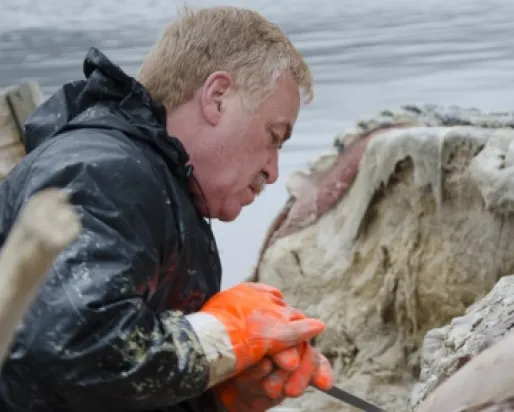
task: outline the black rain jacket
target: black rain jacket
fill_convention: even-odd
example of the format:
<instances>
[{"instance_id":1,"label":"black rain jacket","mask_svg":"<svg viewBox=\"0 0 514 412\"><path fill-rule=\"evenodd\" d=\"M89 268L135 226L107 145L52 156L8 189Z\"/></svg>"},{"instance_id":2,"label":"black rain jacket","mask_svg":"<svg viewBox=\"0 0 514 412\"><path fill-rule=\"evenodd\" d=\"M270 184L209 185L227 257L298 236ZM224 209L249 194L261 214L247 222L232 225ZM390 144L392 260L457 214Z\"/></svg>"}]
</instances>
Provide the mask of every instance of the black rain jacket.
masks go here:
<instances>
[{"instance_id":1,"label":"black rain jacket","mask_svg":"<svg viewBox=\"0 0 514 412\"><path fill-rule=\"evenodd\" d=\"M0 376L0 412L115 412L138 411L195 412L214 411L217 407L211 391L205 391L208 378L208 364L198 339L184 315L199 310L208 298L220 290L221 268L219 256L210 226L196 211L188 184L193 169L187 165L188 156L180 142L166 133L166 109L151 99L144 87L111 62L97 49L91 48L84 61L85 80L67 83L40 106L25 124L24 143L28 154L0 185L0 247L28 197L48 187L61 187L71 193L71 201L81 218L83 228L79 238L59 255L34 303L19 329L12 349L2 368Z\"/></svg>"}]
</instances>

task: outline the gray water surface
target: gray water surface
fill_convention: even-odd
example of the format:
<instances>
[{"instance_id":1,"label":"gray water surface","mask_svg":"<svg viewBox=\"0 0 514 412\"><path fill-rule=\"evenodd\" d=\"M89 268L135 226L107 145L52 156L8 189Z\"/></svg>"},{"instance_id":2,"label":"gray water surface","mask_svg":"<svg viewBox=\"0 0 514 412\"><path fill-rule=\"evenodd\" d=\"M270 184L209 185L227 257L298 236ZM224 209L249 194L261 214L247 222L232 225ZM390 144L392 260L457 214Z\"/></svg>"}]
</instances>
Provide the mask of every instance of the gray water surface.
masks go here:
<instances>
[{"instance_id":1,"label":"gray water surface","mask_svg":"<svg viewBox=\"0 0 514 412\"><path fill-rule=\"evenodd\" d=\"M425 0L421 1L395 0L319 0L250 0L229 1L193 0L182 2L167 0L0 0L0 87L33 79L39 81L46 96L64 82L82 77L82 61L90 45L98 47L130 74L135 74L139 64L167 21L175 15L175 9L185 3L194 7L224 4L237 5L256 9L282 27L305 56L312 68L316 84L316 101L302 109L292 141L285 146L280 161L281 176L277 184L270 188L232 224L213 223L222 256L224 271L224 287L230 286L247 276L253 265L267 226L287 197L285 183L290 172L304 167L318 155L329 149L334 135L364 116L372 115L383 108L410 103L432 103L451 105L473 106L488 110L508 110L514 106L514 3L507 0Z\"/></svg>"}]
</instances>

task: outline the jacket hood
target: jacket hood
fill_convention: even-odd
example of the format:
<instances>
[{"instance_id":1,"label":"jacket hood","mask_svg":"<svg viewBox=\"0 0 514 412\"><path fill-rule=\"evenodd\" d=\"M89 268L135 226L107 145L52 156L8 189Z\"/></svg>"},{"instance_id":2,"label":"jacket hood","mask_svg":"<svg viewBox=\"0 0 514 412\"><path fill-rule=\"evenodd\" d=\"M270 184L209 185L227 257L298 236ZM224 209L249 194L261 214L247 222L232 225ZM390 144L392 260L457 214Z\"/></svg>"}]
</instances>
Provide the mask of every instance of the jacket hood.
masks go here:
<instances>
[{"instance_id":1,"label":"jacket hood","mask_svg":"<svg viewBox=\"0 0 514 412\"><path fill-rule=\"evenodd\" d=\"M163 105L153 100L143 85L123 72L120 67L114 64L101 52L95 48L90 48L83 63L84 80L66 83L36 109L24 125L24 143L26 152L28 153L55 136L71 130L89 128L115 130L119 130L131 138L146 142L164 155L167 163L171 162L175 166L181 166L186 174L185 166L189 158L183 146L179 140L168 135L166 131L166 110Z\"/></svg>"}]
</instances>

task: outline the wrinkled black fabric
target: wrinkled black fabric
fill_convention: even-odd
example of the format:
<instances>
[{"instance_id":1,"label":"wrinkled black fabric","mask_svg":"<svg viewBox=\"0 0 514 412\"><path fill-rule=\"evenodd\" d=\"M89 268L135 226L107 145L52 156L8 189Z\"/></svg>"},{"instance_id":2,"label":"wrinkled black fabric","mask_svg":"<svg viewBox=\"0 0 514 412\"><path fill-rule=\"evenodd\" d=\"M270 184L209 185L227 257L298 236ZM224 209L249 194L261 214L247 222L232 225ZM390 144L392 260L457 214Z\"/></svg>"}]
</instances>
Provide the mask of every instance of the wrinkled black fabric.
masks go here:
<instances>
[{"instance_id":1,"label":"wrinkled black fabric","mask_svg":"<svg viewBox=\"0 0 514 412\"><path fill-rule=\"evenodd\" d=\"M0 373L0 411L5 412L38 412L213 411L216 407L211 391L205 391L208 378L208 364L197 338L184 315L199 310L208 298L220 290L221 272L219 256L210 227L197 213L187 183L192 170L187 166L188 156L180 142L165 133L165 108L153 101L143 86L93 48L88 52L84 64L85 79L66 84L40 106L26 123L24 142L28 154L0 185L0 243L4 241L20 209L31 195L47 187L62 187L71 194L71 201L81 218L83 228L79 238L59 256L17 334L13 347Z\"/></svg>"}]
</instances>

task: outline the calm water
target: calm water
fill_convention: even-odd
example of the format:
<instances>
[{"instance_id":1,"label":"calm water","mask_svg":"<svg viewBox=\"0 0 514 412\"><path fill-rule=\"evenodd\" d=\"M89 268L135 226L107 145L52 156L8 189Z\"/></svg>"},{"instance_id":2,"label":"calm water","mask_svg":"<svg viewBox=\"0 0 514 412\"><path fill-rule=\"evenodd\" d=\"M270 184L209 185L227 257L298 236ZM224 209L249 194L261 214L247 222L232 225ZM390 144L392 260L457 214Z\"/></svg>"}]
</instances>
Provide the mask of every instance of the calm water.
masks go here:
<instances>
[{"instance_id":1,"label":"calm water","mask_svg":"<svg viewBox=\"0 0 514 412\"><path fill-rule=\"evenodd\" d=\"M281 26L305 55L312 68L317 86L315 102L301 111L294 138L286 147L281 158L281 178L275 186L268 189L255 204L243 212L238 221L228 224L214 223L224 266L224 286L230 286L246 276L255 262L257 252L269 222L286 199L285 182L290 171L304 167L320 153L329 149L334 135L362 116L370 115L385 107L409 103L455 104L490 109L511 109L514 105L514 3L507 0L425 0L418 2L407 0L370 0L363 2L352 0L245 0L220 2L207 0L174 1L166 0L1 0L0 25L0 87L32 79L40 81L45 95L51 94L62 82L82 77L82 60L89 46L97 46L130 74L135 74L138 65L168 19L175 14L176 7L185 3L194 6L229 4L254 8Z\"/></svg>"}]
</instances>

